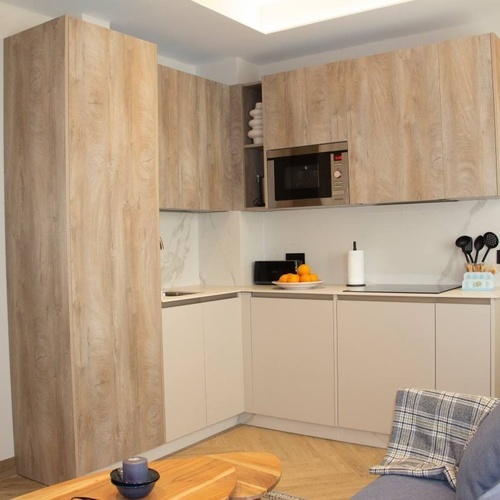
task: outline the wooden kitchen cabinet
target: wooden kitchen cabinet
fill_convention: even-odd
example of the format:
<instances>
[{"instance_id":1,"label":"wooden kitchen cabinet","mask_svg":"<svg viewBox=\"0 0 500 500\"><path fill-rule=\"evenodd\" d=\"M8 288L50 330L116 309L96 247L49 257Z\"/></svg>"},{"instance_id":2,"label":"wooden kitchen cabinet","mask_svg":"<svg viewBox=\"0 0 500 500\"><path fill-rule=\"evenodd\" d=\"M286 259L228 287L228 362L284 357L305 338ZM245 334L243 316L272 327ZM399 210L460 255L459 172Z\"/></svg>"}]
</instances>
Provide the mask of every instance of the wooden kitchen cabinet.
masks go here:
<instances>
[{"instance_id":1,"label":"wooden kitchen cabinet","mask_svg":"<svg viewBox=\"0 0 500 500\"><path fill-rule=\"evenodd\" d=\"M345 94L344 62L326 64L264 76L262 80L263 105L264 113L264 144L266 150L279 148L344 141L347 139L346 103Z\"/></svg>"},{"instance_id":2,"label":"wooden kitchen cabinet","mask_svg":"<svg viewBox=\"0 0 500 500\"><path fill-rule=\"evenodd\" d=\"M235 297L164 308L162 314L164 365L165 408L167 441L173 440L240 414L244 411L243 367L243 350L240 300L235 293Z\"/></svg>"},{"instance_id":3,"label":"wooden kitchen cabinet","mask_svg":"<svg viewBox=\"0 0 500 500\"><path fill-rule=\"evenodd\" d=\"M159 163L160 209L171 210L208 211L231 210L233 206L234 191L229 142L230 128L230 97L229 86L163 66L158 66L159 144Z\"/></svg>"},{"instance_id":4,"label":"wooden kitchen cabinet","mask_svg":"<svg viewBox=\"0 0 500 500\"><path fill-rule=\"evenodd\" d=\"M387 434L391 431L395 397L397 389L407 387L435 389L435 317L433 300L418 300L371 298L362 299L338 297L337 305L338 367L338 423L340 427Z\"/></svg>"},{"instance_id":5,"label":"wooden kitchen cabinet","mask_svg":"<svg viewBox=\"0 0 500 500\"><path fill-rule=\"evenodd\" d=\"M346 61L346 89L350 175L350 199L352 204L389 203L449 199L460 199L496 196L500 193L498 170L500 163L499 140L500 106L498 99L500 92L500 41L496 35L480 35L436 44Z\"/></svg>"},{"instance_id":6,"label":"wooden kitchen cabinet","mask_svg":"<svg viewBox=\"0 0 500 500\"><path fill-rule=\"evenodd\" d=\"M291 295L286 298L275 298L251 294L251 335L253 402L253 412L257 414L304 422L328 425L335 425L335 360L333 334L333 302L331 298L320 298L316 299L296 298Z\"/></svg>"},{"instance_id":7,"label":"wooden kitchen cabinet","mask_svg":"<svg viewBox=\"0 0 500 500\"><path fill-rule=\"evenodd\" d=\"M496 144L500 136L500 105L498 101L500 94L500 42L496 35L480 35L438 44L439 55L443 141L444 175L444 197L449 198L470 198L490 196L497 196L499 192L498 170L500 153Z\"/></svg>"},{"instance_id":8,"label":"wooden kitchen cabinet","mask_svg":"<svg viewBox=\"0 0 500 500\"><path fill-rule=\"evenodd\" d=\"M62 17L5 39L5 188L9 334L16 468L18 474L49 485L110 465L130 455L161 445L165 441L162 381L157 146L157 46L77 19Z\"/></svg>"},{"instance_id":9,"label":"wooden kitchen cabinet","mask_svg":"<svg viewBox=\"0 0 500 500\"><path fill-rule=\"evenodd\" d=\"M391 203L442 199L444 195L440 93L439 80L440 71L437 44L346 61L346 89L350 184L350 204Z\"/></svg>"}]
</instances>

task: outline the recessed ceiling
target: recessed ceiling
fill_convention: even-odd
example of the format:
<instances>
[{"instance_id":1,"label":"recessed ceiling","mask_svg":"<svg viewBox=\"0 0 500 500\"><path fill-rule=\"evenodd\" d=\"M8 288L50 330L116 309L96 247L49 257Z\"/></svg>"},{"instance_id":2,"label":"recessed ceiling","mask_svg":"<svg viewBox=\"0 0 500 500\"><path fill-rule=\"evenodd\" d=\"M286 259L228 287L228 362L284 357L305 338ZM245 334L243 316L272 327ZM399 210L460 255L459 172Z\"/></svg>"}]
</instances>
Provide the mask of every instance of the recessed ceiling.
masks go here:
<instances>
[{"instance_id":1,"label":"recessed ceiling","mask_svg":"<svg viewBox=\"0 0 500 500\"><path fill-rule=\"evenodd\" d=\"M229 18L265 34L273 33L360 13L374 10L385 7L414 0L309 0L305 2L301 0L191 0Z\"/></svg>"},{"instance_id":2,"label":"recessed ceiling","mask_svg":"<svg viewBox=\"0 0 500 500\"><path fill-rule=\"evenodd\" d=\"M341 50L389 40L416 36L427 44L426 37L432 41L432 32L460 30L465 26L472 26L476 33L500 31L500 0L416 0L295 28L266 35L215 12L190 0L0 0L9 4L53 17L65 14L76 16L83 14L110 22L111 28L156 43L160 55L191 65L196 66L232 58L239 58L260 66L319 53ZM299 0L303 4L308 4L308 0Z\"/></svg>"}]
</instances>

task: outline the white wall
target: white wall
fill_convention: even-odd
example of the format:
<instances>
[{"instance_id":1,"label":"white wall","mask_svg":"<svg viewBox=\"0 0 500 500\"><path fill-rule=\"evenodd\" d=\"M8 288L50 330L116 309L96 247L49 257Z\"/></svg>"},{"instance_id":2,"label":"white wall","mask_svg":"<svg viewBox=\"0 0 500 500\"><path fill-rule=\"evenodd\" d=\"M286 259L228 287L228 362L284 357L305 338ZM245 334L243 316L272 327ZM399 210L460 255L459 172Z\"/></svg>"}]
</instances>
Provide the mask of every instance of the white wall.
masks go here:
<instances>
[{"instance_id":1,"label":"white wall","mask_svg":"<svg viewBox=\"0 0 500 500\"><path fill-rule=\"evenodd\" d=\"M365 253L365 281L372 284L391 283L429 284L434 283L461 283L465 262L462 252L454 244L459 235L466 234L474 237L491 230L500 236L500 200L486 200L381 206L349 207L262 212L252 212L188 215L190 229L186 229L186 218L182 214L164 213L160 214L162 235L166 245L165 255L169 255L162 268L162 284L164 288L197 284L242 285L251 284L253 279L253 262L257 260L282 260L287 252L305 252L307 261L323 280L332 284L345 284L347 280L347 253L352 247L353 240ZM496 250L491 250L486 261L490 264L496 264ZM500 286L500 275L497 275L497 286ZM166 227L175 228L167 232Z\"/></svg>"},{"instance_id":2,"label":"white wall","mask_svg":"<svg viewBox=\"0 0 500 500\"><path fill-rule=\"evenodd\" d=\"M7 288L6 284L5 247L4 170L3 115L3 97L0 101L0 400L2 407L0 414L0 461L14 456L11 396L10 379L10 371L8 341ZM2 39L48 20L48 18L31 12L0 3L0 38ZM0 53L0 95L3 96L3 47Z\"/></svg>"},{"instance_id":3,"label":"white wall","mask_svg":"<svg viewBox=\"0 0 500 500\"><path fill-rule=\"evenodd\" d=\"M459 235L468 234L474 238L491 230L500 236L500 200L470 201L364 207L354 207L272 212L266 215L265 229L266 255L268 259L283 259L286 252L305 252L306 260L327 283L343 284L347 283L347 253L352 247L352 243L356 240L358 249L365 251L365 282L370 283L417 283L421 284L440 283L460 283L465 269L465 261L462 252L454 244ZM486 261L496 263L496 250L491 250Z\"/></svg>"}]
</instances>

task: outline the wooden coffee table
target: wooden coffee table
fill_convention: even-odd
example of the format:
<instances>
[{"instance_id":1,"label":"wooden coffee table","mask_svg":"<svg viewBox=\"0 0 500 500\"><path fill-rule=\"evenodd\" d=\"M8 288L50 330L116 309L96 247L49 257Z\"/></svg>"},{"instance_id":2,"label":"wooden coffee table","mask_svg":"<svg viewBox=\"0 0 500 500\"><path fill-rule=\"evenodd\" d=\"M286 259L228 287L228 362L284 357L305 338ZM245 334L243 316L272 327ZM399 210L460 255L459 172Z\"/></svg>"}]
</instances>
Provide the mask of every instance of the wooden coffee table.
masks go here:
<instances>
[{"instance_id":1,"label":"wooden coffee table","mask_svg":"<svg viewBox=\"0 0 500 500\"><path fill-rule=\"evenodd\" d=\"M146 499L151 500L251 500L258 498L275 487L281 477L281 466L278 458L268 453L246 453L242 452L199 456L176 459L168 459L151 462L149 466L159 472L160 476L152 492ZM16 498L27 500L66 500L77 496L94 498L100 500L118 500L123 498L110 480L109 471L92 474L47 487Z\"/></svg>"},{"instance_id":2,"label":"wooden coffee table","mask_svg":"<svg viewBox=\"0 0 500 500\"><path fill-rule=\"evenodd\" d=\"M269 453L246 453L237 452L230 453L207 455L209 457L226 462L234 467L236 471L237 480L235 489L230 496L230 500L252 500L257 499L275 487L279 481L281 476L281 465L278 457Z\"/></svg>"}]
</instances>

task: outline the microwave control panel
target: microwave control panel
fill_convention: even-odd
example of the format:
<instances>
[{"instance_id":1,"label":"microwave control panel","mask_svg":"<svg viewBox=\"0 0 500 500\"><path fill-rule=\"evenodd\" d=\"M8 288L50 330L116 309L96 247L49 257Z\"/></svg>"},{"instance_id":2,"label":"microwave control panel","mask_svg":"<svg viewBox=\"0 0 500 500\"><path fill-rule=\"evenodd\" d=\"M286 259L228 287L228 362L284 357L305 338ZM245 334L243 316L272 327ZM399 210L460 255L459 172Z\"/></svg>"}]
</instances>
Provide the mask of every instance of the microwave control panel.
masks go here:
<instances>
[{"instance_id":1,"label":"microwave control panel","mask_svg":"<svg viewBox=\"0 0 500 500\"><path fill-rule=\"evenodd\" d=\"M348 186L349 178L348 171L347 152L336 152L331 154L332 184L332 192L333 204L337 204L342 205L349 204L349 184Z\"/></svg>"}]
</instances>

